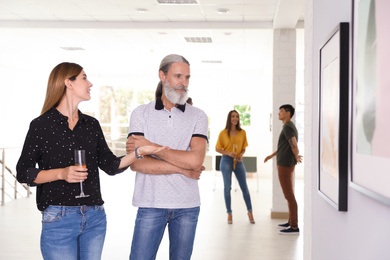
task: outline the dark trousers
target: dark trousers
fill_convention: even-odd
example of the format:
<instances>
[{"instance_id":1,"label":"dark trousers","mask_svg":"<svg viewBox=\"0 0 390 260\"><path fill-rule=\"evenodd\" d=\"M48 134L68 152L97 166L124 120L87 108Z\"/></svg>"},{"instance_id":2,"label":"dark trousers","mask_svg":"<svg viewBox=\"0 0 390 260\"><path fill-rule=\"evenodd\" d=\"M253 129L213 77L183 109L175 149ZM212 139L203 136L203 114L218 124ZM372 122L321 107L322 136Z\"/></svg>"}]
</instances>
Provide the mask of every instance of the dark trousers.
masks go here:
<instances>
[{"instance_id":1,"label":"dark trousers","mask_svg":"<svg viewBox=\"0 0 390 260\"><path fill-rule=\"evenodd\" d=\"M298 206L295 198L294 191L294 180L293 175L295 167L296 166L287 167L278 165L277 167L279 180L285 199L287 200L289 212L289 222L291 227L294 228L298 228Z\"/></svg>"}]
</instances>

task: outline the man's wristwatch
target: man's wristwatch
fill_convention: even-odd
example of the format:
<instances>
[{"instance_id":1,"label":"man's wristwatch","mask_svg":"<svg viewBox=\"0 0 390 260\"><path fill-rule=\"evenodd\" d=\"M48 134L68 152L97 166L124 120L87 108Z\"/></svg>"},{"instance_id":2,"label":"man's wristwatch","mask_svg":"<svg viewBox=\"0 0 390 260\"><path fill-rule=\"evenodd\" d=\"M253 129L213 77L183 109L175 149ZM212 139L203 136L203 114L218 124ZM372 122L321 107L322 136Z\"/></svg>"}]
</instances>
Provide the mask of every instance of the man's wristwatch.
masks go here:
<instances>
[{"instance_id":1,"label":"man's wristwatch","mask_svg":"<svg viewBox=\"0 0 390 260\"><path fill-rule=\"evenodd\" d=\"M135 155L137 159L142 159L145 157L143 155L139 155L138 150L139 147L136 147L135 150Z\"/></svg>"}]
</instances>

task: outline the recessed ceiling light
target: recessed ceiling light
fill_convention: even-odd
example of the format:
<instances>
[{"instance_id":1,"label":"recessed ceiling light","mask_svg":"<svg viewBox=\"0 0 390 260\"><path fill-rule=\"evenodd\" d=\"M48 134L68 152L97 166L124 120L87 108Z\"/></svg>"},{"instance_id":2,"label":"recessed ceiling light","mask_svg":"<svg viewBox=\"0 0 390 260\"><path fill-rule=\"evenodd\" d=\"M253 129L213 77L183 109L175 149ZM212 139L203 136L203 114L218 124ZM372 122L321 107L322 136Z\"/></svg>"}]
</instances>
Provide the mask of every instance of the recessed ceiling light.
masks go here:
<instances>
[{"instance_id":1,"label":"recessed ceiling light","mask_svg":"<svg viewBox=\"0 0 390 260\"><path fill-rule=\"evenodd\" d=\"M67 51L83 51L86 50L81 47L60 47L63 49Z\"/></svg>"},{"instance_id":2,"label":"recessed ceiling light","mask_svg":"<svg viewBox=\"0 0 390 260\"><path fill-rule=\"evenodd\" d=\"M204 63L213 64L222 64L222 61L220 60L203 60L200 62Z\"/></svg>"},{"instance_id":3,"label":"recessed ceiling light","mask_svg":"<svg viewBox=\"0 0 390 260\"><path fill-rule=\"evenodd\" d=\"M196 0L157 0L159 4L197 4Z\"/></svg>"},{"instance_id":4,"label":"recessed ceiling light","mask_svg":"<svg viewBox=\"0 0 390 260\"><path fill-rule=\"evenodd\" d=\"M229 11L229 9L225 8L220 8L216 9L216 12L219 14L227 14Z\"/></svg>"},{"instance_id":5,"label":"recessed ceiling light","mask_svg":"<svg viewBox=\"0 0 390 260\"><path fill-rule=\"evenodd\" d=\"M138 8L136 9L137 13L143 14L148 12L148 9L144 8Z\"/></svg>"}]
</instances>

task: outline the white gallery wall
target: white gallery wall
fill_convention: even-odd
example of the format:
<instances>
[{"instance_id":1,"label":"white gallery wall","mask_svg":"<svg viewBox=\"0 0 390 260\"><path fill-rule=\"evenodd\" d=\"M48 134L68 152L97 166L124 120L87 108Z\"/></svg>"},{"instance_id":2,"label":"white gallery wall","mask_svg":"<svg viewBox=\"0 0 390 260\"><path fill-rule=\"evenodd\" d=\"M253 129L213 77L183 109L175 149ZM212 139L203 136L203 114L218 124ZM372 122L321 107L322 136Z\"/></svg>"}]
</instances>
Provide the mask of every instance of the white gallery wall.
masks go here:
<instances>
[{"instance_id":1,"label":"white gallery wall","mask_svg":"<svg viewBox=\"0 0 390 260\"><path fill-rule=\"evenodd\" d=\"M306 47L305 68L305 103L306 107L305 124L305 148L306 152L305 177L305 260L346 260L389 259L390 253L389 243L390 239L390 223L389 219L390 213L390 207L366 196L348 185L348 212L342 212L338 211L320 196L318 189L318 110L319 50L339 22L352 22L352 1L327 0L319 1L310 0L307 4L305 19L305 41ZM384 169L371 165L372 171L383 171Z\"/></svg>"}]
</instances>

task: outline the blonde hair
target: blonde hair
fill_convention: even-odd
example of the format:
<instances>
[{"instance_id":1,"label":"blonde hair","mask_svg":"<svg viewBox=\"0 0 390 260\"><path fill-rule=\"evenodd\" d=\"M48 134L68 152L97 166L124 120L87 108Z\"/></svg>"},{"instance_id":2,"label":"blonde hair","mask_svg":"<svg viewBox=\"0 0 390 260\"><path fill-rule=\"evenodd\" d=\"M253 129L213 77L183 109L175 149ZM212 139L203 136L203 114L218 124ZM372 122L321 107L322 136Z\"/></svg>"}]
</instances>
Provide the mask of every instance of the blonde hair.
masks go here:
<instances>
[{"instance_id":1,"label":"blonde hair","mask_svg":"<svg viewBox=\"0 0 390 260\"><path fill-rule=\"evenodd\" d=\"M74 81L79 74L80 74L83 69L81 66L75 63L63 62L54 67L50 74L47 87L45 100L42 108L41 113L42 114L57 106L60 102L66 91L65 80L68 79Z\"/></svg>"}]
</instances>

